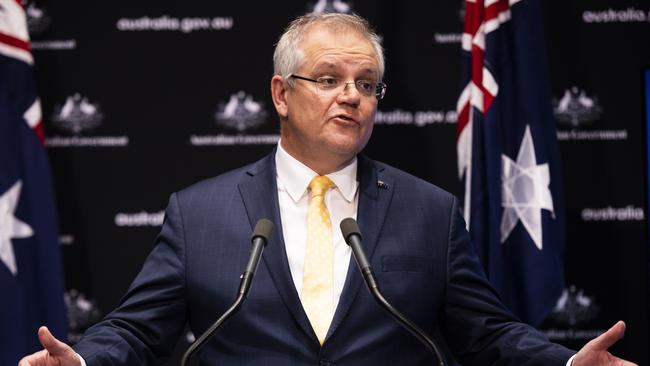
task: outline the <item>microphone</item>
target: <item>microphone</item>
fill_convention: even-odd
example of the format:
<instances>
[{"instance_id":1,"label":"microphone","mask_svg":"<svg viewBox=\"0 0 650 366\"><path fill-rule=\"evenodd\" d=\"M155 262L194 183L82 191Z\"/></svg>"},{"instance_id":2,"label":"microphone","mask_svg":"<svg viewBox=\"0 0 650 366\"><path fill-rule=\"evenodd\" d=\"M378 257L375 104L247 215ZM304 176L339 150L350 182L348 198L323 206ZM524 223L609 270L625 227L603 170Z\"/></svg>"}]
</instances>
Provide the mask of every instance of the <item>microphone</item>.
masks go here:
<instances>
[{"instance_id":1,"label":"microphone","mask_svg":"<svg viewBox=\"0 0 650 366\"><path fill-rule=\"evenodd\" d=\"M435 342L421 329L392 306L384 297L380 291L371 266L365 254L361 243L362 239L360 231L356 221L352 218L346 218L340 222L341 231L346 242L351 248L355 259L366 284L369 290L378 303L401 325L417 338L421 342L433 353L434 353L439 361L439 366L445 366L445 361Z\"/></svg>"},{"instance_id":2,"label":"microphone","mask_svg":"<svg viewBox=\"0 0 650 366\"><path fill-rule=\"evenodd\" d=\"M240 284L235 301L231 307L209 328L191 345L184 354L181 361L181 366L186 366L194 354L195 354L206 345L208 340L214 336L227 320L235 314L243 303L246 298L263 252L264 247L267 243L273 228L273 223L267 219L261 219L257 221L253 234L251 237L252 247L248 262L243 273L240 275Z\"/></svg>"}]
</instances>

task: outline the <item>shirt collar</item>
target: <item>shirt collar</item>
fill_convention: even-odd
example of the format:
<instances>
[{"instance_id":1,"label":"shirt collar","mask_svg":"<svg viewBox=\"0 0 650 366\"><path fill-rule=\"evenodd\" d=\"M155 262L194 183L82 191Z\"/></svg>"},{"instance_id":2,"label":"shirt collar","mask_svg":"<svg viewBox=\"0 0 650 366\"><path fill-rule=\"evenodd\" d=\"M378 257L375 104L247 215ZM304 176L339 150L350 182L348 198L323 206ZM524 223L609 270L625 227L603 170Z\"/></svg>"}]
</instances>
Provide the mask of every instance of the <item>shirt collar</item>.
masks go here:
<instances>
[{"instance_id":1,"label":"shirt collar","mask_svg":"<svg viewBox=\"0 0 650 366\"><path fill-rule=\"evenodd\" d=\"M278 184L278 188L286 190L294 202L298 202L307 191L310 182L318 174L285 151L282 147L279 141L275 157ZM357 167L358 163L356 156L343 167L339 170L325 175L333 181L336 187L346 201L351 202L354 200L358 188L357 175Z\"/></svg>"}]
</instances>

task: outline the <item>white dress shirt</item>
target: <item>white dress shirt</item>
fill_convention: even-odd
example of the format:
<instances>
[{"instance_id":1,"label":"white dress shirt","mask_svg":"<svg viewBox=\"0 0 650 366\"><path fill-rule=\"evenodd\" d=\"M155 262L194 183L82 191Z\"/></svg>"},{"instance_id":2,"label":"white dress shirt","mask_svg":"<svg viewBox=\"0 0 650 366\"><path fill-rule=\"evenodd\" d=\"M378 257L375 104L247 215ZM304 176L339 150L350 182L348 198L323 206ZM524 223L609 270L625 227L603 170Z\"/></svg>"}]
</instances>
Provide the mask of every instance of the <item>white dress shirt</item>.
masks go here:
<instances>
[{"instance_id":1,"label":"white dress shirt","mask_svg":"<svg viewBox=\"0 0 650 366\"><path fill-rule=\"evenodd\" d=\"M312 179L318 174L286 152L279 142L275 157L279 205L286 252L291 273L297 293L301 293L303 279L307 232L307 216L309 197L308 186ZM325 194L325 203L330 213L334 251L334 292L333 297L334 310L338 304L344 285L350 261L351 250L345 242L341 233L339 225L342 220L348 217L356 218L358 198L357 163L356 157L341 169L326 176L336 185Z\"/></svg>"}]
</instances>

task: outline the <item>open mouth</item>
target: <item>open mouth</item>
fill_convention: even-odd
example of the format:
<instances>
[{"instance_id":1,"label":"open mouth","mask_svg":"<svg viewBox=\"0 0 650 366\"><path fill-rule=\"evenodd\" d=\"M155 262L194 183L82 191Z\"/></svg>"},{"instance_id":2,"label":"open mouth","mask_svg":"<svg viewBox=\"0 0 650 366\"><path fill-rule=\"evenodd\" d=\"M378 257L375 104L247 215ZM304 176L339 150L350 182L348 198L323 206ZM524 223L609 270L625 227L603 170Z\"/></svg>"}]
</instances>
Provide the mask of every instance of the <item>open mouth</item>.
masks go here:
<instances>
[{"instance_id":1,"label":"open mouth","mask_svg":"<svg viewBox=\"0 0 650 366\"><path fill-rule=\"evenodd\" d=\"M356 123L356 120L352 118L343 115L339 115L334 118L336 118L340 119L344 121Z\"/></svg>"}]
</instances>

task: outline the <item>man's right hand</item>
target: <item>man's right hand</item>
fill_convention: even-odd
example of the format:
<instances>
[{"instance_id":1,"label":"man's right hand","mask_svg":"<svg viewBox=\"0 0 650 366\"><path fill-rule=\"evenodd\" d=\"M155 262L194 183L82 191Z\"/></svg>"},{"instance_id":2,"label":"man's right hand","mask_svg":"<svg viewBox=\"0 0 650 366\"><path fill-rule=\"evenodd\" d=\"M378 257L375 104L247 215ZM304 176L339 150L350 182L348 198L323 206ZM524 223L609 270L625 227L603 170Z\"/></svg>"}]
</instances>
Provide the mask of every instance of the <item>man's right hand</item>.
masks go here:
<instances>
[{"instance_id":1,"label":"man's right hand","mask_svg":"<svg viewBox=\"0 0 650 366\"><path fill-rule=\"evenodd\" d=\"M29 356L24 357L19 363L18 366L81 366L81 362L76 352L71 347L55 338L46 327L40 327L38 331L38 337L44 349Z\"/></svg>"}]
</instances>

